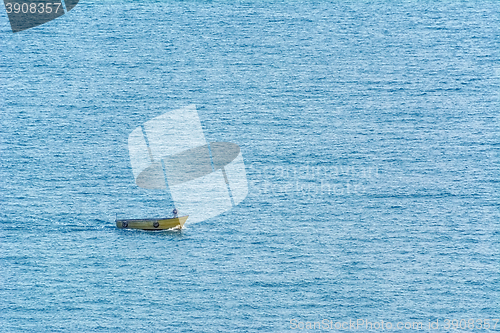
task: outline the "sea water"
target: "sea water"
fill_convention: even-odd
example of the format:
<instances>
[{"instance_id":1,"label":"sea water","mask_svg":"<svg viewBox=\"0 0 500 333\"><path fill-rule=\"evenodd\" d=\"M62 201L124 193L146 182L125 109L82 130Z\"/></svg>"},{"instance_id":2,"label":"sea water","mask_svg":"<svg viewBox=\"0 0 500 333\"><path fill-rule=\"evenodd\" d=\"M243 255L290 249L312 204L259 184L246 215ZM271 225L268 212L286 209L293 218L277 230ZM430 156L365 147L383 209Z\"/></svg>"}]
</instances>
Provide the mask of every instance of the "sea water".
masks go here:
<instances>
[{"instance_id":1,"label":"sea water","mask_svg":"<svg viewBox=\"0 0 500 333\"><path fill-rule=\"evenodd\" d=\"M40 26L13 35L5 10L0 10L1 129L0 134L0 332L223 332L370 331L408 331L444 331L454 326L465 332L491 330L499 316L499 131L500 43L497 2L361 1L81 1L70 13ZM241 147L249 187L247 199L226 213L199 223L188 223L182 232L154 232L117 230L114 219L169 216L174 204L168 191L148 191L135 186L126 140L133 129L160 114L195 103L207 141L234 142Z\"/></svg>"}]
</instances>

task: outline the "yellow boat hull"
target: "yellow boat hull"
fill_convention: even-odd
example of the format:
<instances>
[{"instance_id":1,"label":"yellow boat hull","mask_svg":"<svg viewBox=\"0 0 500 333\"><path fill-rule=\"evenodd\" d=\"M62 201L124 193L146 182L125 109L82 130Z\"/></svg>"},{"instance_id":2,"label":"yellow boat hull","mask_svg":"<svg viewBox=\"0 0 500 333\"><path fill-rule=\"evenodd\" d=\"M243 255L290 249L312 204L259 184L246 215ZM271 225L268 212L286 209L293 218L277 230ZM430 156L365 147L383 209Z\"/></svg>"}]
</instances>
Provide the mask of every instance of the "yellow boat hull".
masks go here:
<instances>
[{"instance_id":1,"label":"yellow boat hull","mask_svg":"<svg viewBox=\"0 0 500 333\"><path fill-rule=\"evenodd\" d=\"M181 229L187 220L188 216L184 216L180 217L170 218L146 219L134 219L120 220L116 220L116 224L117 228L122 229L131 229L154 230L164 230L178 227Z\"/></svg>"}]
</instances>

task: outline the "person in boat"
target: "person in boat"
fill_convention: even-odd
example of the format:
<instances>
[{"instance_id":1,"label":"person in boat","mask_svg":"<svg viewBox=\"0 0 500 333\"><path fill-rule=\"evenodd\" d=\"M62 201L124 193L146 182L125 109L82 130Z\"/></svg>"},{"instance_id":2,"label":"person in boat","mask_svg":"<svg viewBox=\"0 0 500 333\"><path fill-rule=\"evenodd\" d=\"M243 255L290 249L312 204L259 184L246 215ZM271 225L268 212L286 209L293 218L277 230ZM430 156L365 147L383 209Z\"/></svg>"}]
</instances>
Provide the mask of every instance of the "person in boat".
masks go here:
<instances>
[{"instance_id":1,"label":"person in boat","mask_svg":"<svg viewBox=\"0 0 500 333\"><path fill-rule=\"evenodd\" d=\"M177 218L178 216L178 212L176 208L174 208L174 210L172 212L174 216L174 218Z\"/></svg>"}]
</instances>

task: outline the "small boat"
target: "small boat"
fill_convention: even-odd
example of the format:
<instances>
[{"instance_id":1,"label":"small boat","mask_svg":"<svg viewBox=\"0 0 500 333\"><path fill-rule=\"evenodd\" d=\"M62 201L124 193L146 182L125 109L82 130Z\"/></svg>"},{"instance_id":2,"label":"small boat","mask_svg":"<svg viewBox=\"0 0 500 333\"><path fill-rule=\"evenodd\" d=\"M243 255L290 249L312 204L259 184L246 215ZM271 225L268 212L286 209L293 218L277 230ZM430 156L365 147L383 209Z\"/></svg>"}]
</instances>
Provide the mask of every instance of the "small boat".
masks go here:
<instances>
[{"instance_id":1,"label":"small boat","mask_svg":"<svg viewBox=\"0 0 500 333\"><path fill-rule=\"evenodd\" d=\"M154 230L165 230L175 228L181 229L185 223L188 217L188 215L184 216L169 218L163 218L141 219L135 219L115 220L117 228L122 229L131 229Z\"/></svg>"}]
</instances>

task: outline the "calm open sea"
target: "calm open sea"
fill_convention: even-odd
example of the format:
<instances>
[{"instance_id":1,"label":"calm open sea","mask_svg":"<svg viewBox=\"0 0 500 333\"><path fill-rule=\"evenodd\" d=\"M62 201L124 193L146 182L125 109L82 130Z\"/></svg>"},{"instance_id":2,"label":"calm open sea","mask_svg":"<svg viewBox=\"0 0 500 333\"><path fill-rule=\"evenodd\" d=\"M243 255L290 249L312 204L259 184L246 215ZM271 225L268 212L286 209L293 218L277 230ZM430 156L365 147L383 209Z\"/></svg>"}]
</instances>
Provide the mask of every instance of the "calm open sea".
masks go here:
<instances>
[{"instance_id":1,"label":"calm open sea","mask_svg":"<svg viewBox=\"0 0 500 333\"><path fill-rule=\"evenodd\" d=\"M335 331L350 320L362 325L339 330L364 332L391 325L393 332L406 331L399 323L423 322L421 332L429 331L429 320L445 332L446 320L461 320L462 332L484 331L488 318L491 331L500 314L500 214L499 210L500 142L500 4L496 1L402 1L98 1L82 0L70 13L43 25L13 35L5 10L0 9L0 201L0 332L266 332ZM231 141L241 146L250 190L244 202L220 216L190 225L182 232L142 232L117 230L113 219L168 216L174 205L169 192L148 191L135 186L127 148L128 134L138 126L162 113L195 103L208 141ZM308 329L308 322L316 322L316 329Z\"/></svg>"}]
</instances>

